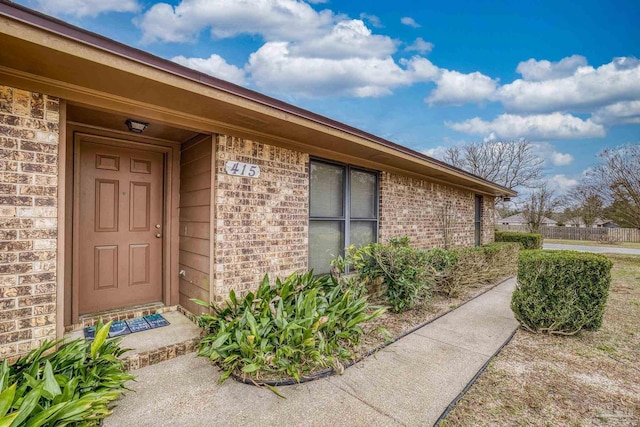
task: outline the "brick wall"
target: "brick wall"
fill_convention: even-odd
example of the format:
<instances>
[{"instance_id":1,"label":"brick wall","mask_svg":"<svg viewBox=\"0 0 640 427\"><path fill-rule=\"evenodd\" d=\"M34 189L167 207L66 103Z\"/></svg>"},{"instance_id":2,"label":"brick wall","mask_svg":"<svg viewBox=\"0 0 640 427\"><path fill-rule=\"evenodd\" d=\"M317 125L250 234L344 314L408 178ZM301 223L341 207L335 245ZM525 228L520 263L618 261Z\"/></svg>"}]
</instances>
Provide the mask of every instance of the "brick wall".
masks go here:
<instances>
[{"instance_id":1,"label":"brick wall","mask_svg":"<svg viewBox=\"0 0 640 427\"><path fill-rule=\"evenodd\" d=\"M495 197L483 196L482 223L482 244L493 242L495 241Z\"/></svg>"},{"instance_id":2,"label":"brick wall","mask_svg":"<svg viewBox=\"0 0 640 427\"><path fill-rule=\"evenodd\" d=\"M390 238L408 236L412 245L422 248L445 247L445 239L449 240L449 248L474 246L474 218L475 196L473 192L404 176L383 172L381 176L380 189L380 210L379 241L384 243ZM482 235L483 243L493 241L493 198L485 196L483 206L483 226Z\"/></svg>"},{"instance_id":3,"label":"brick wall","mask_svg":"<svg viewBox=\"0 0 640 427\"><path fill-rule=\"evenodd\" d=\"M38 346L43 340L56 338L56 267L57 233L57 197L59 106L59 99L0 85L0 359L10 358Z\"/></svg>"},{"instance_id":4,"label":"brick wall","mask_svg":"<svg viewBox=\"0 0 640 427\"><path fill-rule=\"evenodd\" d=\"M257 288L265 273L269 273L270 277L283 277L294 271L306 271L308 260L308 178L309 158L307 154L234 137L219 135L216 140L215 209L215 245L214 300L220 301L226 298L230 289L243 292ZM260 177L255 179L225 174L225 162L231 160L258 165L260 169Z\"/></svg>"}]
</instances>

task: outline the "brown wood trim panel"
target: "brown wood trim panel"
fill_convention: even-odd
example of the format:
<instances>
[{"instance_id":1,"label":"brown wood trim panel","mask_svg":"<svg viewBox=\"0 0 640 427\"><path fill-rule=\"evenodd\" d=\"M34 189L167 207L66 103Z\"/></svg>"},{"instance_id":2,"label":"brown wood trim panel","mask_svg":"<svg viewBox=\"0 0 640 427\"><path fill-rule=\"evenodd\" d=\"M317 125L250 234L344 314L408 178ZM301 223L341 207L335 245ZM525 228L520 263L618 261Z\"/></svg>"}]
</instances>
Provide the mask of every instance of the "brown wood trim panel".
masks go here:
<instances>
[{"instance_id":1,"label":"brown wood trim panel","mask_svg":"<svg viewBox=\"0 0 640 427\"><path fill-rule=\"evenodd\" d=\"M56 335L57 339L61 339L64 334L64 328L66 320L65 313L65 300L66 296L70 290L70 285L67 289L67 283L66 266L67 250L70 250L67 244L66 215L67 210L66 199L67 194L66 190L67 172L67 139L66 116L66 102L60 99L59 110L59 129L58 160L59 164L58 171L58 177L57 232L58 237L57 246L57 271L56 280L57 284L56 301Z\"/></svg>"},{"instance_id":2,"label":"brown wood trim panel","mask_svg":"<svg viewBox=\"0 0 640 427\"><path fill-rule=\"evenodd\" d=\"M194 298L206 301L211 300L210 286L212 279L212 260L211 256L212 236L211 214L213 207L211 196L212 190L212 167L213 145L211 136L198 136L183 144L181 152L180 189L180 207L179 222L180 226L179 267L184 273L180 278L179 291L179 304L191 312L200 313L205 310L190 300Z\"/></svg>"}]
</instances>

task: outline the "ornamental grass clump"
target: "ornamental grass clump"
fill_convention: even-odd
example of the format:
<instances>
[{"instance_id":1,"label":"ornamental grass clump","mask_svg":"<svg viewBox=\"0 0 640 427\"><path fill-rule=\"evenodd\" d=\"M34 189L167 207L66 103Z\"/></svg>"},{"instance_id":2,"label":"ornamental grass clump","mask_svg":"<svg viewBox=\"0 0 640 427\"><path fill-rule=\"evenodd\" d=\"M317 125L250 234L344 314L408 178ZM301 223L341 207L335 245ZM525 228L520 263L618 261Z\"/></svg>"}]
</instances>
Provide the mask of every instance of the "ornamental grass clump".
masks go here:
<instances>
[{"instance_id":1,"label":"ornamental grass clump","mask_svg":"<svg viewBox=\"0 0 640 427\"><path fill-rule=\"evenodd\" d=\"M122 362L117 358L127 350L119 348L119 339L107 340L110 327L109 323L97 328L95 340L91 343L81 339L62 344L56 351L55 347L61 342L47 342L12 364L8 364L5 359L0 366L0 427L81 426L99 426L101 420L111 413L110 406L125 390L124 383L134 377L125 372Z\"/></svg>"},{"instance_id":2,"label":"ornamental grass clump","mask_svg":"<svg viewBox=\"0 0 640 427\"><path fill-rule=\"evenodd\" d=\"M578 332L582 329L596 330L601 327L611 279L610 272L612 264L608 258L598 254L568 251L532 250L534 251L524 251L519 255L518 268L518 283L512 295L511 307L517 319L525 329L535 332L570 335Z\"/></svg>"},{"instance_id":3,"label":"ornamental grass clump","mask_svg":"<svg viewBox=\"0 0 640 427\"><path fill-rule=\"evenodd\" d=\"M514 243L496 243L498 242L472 248L454 249L459 259L455 273L455 279L460 287L464 288L479 283L493 283L500 279L507 277L514 276L517 271L517 266L518 254L521 248L520 244Z\"/></svg>"},{"instance_id":4,"label":"ornamental grass clump","mask_svg":"<svg viewBox=\"0 0 640 427\"><path fill-rule=\"evenodd\" d=\"M224 371L218 382L222 382L233 373L257 381L273 379L292 378L300 381L303 376L330 367L339 372L343 369L342 362L354 357L353 351L363 333L360 325L381 315L384 309L373 309L357 291L329 276L314 276L311 271L303 275L295 273L283 280L277 279L273 287L266 274L256 293L250 292L242 299L238 299L232 289L229 295L229 300L224 307L195 300L199 304L209 307L211 312L198 316L198 324L205 329L206 335L201 341L198 355L216 362Z\"/></svg>"}]
</instances>

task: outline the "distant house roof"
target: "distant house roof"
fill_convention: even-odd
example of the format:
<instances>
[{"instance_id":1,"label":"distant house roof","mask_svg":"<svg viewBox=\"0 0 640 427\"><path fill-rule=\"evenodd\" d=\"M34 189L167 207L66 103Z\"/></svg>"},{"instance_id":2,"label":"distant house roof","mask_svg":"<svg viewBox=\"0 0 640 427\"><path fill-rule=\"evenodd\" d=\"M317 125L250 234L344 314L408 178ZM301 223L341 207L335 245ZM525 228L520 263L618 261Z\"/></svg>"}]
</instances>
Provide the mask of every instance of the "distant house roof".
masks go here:
<instances>
[{"instance_id":1,"label":"distant house roof","mask_svg":"<svg viewBox=\"0 0 640 427\"><path fill-rule=\"evenodd\" d=\"M606 225L615 226L619 226L615 222L609 219L600 218L596 218L592 226L595 227L602 227ZM576 217L566 222L565 224L580 227L586 227L582 217Z\"/></svg>"},{"instance_id":2,"label":"distant house roof","mask_svg":"<svg viewBox=\"0 0 640 427\"><path fill-rule=\"evenodd\" d=\"M499 224L510 225L527 225L530 221L525 220L521 212L518 214L512 215L498 220ZM558 221L545 217L544 216L542 223L544 225L556 225Z\"/></svg>"}]
</instances>

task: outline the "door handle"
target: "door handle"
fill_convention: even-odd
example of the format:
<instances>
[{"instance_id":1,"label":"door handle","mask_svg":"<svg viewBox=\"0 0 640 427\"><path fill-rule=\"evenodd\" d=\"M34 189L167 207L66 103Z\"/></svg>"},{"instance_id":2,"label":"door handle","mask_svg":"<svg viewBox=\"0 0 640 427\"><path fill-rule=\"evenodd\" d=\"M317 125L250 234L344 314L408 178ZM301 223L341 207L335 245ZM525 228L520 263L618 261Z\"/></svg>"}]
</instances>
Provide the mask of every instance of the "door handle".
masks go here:
<instances>
[{"instance_id":1,"label":"door handle","mask_svg":"<svg viewBox=\"0 0 640 427\"><path fill-rule=\"evenodd\" d=\"M158 233L154 236L157 238L161 238L161 233Z\"/></svg>"}]
</instances>

